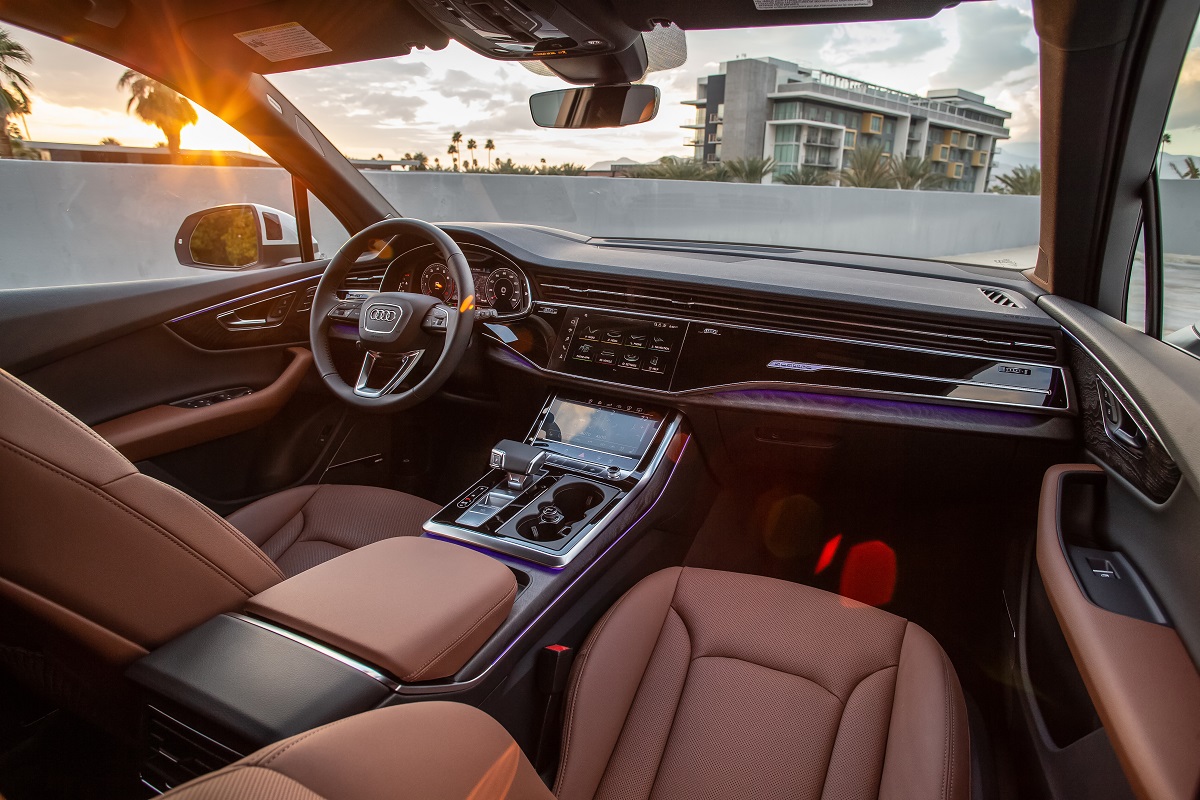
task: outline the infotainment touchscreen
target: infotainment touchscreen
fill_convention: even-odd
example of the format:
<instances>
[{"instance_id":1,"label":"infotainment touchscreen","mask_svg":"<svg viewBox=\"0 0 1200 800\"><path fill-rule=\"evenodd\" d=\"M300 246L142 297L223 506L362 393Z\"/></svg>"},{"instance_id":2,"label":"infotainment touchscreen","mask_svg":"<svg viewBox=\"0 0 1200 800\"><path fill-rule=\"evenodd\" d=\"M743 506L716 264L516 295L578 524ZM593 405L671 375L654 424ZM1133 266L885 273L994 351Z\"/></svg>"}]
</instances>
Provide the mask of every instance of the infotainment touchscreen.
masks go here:
<instances>
[{"instance_id":1,"label":"infotainment touchscreen","mask_svg":"<svg viewBox=\"0 0 1200 800\"><path fill-rule=\"evenodd\" d=\"M658 411L632 406L615 407L605 404L595 404L556 397L552 401L536 434L537 441L549 445L554 451L570 457L598 464L620 466L636 463L648 450L663 420L663 415Z\"/></svg>"}]
</instances>

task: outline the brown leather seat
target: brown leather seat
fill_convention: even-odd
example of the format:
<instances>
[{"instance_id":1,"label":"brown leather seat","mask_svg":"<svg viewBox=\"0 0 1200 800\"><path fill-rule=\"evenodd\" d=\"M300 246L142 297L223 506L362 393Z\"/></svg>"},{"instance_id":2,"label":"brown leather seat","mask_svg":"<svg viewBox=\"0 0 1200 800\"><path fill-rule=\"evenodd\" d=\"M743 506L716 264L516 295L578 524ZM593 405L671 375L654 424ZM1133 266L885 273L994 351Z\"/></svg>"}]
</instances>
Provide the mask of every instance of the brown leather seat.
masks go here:
<instances>
[{"instance_id":1,"label":"brown leather seat","mask_svg":"<svg viewBox=\"0 0 1200 800\"><path fill-rule=\"evenodd\" d=\"M562 761L553 795L531 777L534 772L522 755L514 765L512 741L480 714L452 704L430 703L371 712L276 745L226 770L187 785L168 796L190 800L240 797L255 800L288 797L370 800L388 797L576 799L587 798L925 798L964 800L970 796L967 718L961 690L947 656L925 630L896 616L808 587L762 577L675 567L652 575L630 590L596 626L577 658L565 706Z\"/></svg>"},{"instance_id":2,"label":"brown leather seat","mask_svg":"<svg viewBox=\"0 0 1200 800\"><path fill-rule=\"evenodd\" d=\"M438 508L429 502L390 490L342 486L300 487L259 501L233 515L248 536L190 497L142 473L94 431L19 380L0 370L0 575L0 664L70 707L103 719L110 710L93 708L96 701L120 686L119 675L127 663L221 612L238 609L250 597L288 577L357 546L391 536L420 534L422 522Z\"/></svg>"}]
</instances>

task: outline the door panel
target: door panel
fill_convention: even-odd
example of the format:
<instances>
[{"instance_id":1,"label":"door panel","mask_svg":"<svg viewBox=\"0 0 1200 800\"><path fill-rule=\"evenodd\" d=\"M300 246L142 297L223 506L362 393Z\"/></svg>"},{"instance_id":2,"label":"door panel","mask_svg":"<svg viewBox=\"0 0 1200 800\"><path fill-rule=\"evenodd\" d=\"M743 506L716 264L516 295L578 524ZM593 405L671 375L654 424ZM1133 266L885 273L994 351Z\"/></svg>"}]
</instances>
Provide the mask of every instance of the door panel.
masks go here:
<instances>
[{"instance_id":1,"label":"door panel","mask_svg":"<svg viewBox=\"0 0 1200 800\"><path fill-rule=\"evenodd\" d=\"M1077 394L1091 401L1080 404L1086 456L1092 463L1052 468L1043 487L1037 545L1037 563L1043 585L1095 707L1134 790L1141 797L1195 797L1200 785L1200 640L1200 483L1200 361L1082 304L1047 295L1038 302L1065 327L1076 345L1073 361Z\"/></svg>"},{"instance_id":2,"label":"door panel","mask_svg":"<svg viewBox=\"0 0 1200 800\"><path fill-rule=\"evenodd\" d=\"M312 356L306 346L308 314L304 292L315 283L323 264L307 264L254 273L191 279L0 292L0 364L99 431L147 473L176 486L224 514L257 497L298 484L325 481L387 485L390 481L391 420L352 414L327 391L311 366ZM291 297L280 318L258 325L221 324L222 314L249 307L280 294ZM222 331L220 341L195 337L196 332Z\"/></svg>"}]
</instances>

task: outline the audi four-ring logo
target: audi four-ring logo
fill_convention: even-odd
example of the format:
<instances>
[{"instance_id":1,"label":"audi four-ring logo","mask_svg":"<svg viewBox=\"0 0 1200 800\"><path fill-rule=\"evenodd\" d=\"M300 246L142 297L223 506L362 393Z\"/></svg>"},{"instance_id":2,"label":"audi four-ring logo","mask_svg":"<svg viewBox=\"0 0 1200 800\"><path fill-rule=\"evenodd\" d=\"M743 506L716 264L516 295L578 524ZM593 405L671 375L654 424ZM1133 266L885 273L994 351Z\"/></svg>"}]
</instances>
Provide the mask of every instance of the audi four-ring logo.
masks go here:
<instances>
[{"instance_id":1,"label":"audi four-ring logo","mask_svg":"<svg viewBox=\"0 0 1200 800\"><path fill-rule=\"evenodd\" d=\"M369 319L378 321L389 322L397 321L398 316L397 310L381 307L375 307L369 311Z\"/></svg>"}]
</instances>

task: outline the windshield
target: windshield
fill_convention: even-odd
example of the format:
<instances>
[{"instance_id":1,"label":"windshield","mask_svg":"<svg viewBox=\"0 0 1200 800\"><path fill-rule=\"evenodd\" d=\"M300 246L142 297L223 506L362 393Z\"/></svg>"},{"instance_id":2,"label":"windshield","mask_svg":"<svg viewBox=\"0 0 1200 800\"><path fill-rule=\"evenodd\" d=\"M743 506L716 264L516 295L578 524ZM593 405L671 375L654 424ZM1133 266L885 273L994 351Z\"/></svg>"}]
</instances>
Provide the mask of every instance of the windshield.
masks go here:
<instances>
[{"instance_id":1,"label":"windshield","mask_svg":"<svg viewBox=\"0 0 1200 800\"><path fill-rule=\"evenodd\" d=\"M601 238L733 243L940 259L1013 268L1033 267L1039 230L1039 99L1037 44L1028 0L964 3L927 20L688 32L685 64L646 76L662 93L656 119L615 129L554 130L533 125L529 96L567 85L516 63L494 62L454 42L442 51L416 51L404 57L268 76L402 214L438 222L516 222L550 227ZM6 200L0 219L0 289L198 275L178 257L181 226L203 209L239 206L198 226L202 232L227 219L214 252L243 254L218 268L259 269L301 258L291 177L239 132L162 84L74 46L18 29L0 27L6 39L0 174ZM314 255L332 255L349 235L314 195L308 198Z\"/></svg>"},{"instance_id":2,"label":"windshield","mask_svg":"<svg viewBox=\"0 0 1200 800\"><path fill-rule=\"evenodd\" d=\"M1029 2L964 3L929 20L688 32L688 60L681 68L649 74L646 80L663 91L658 117L650 123L608 130L544 130L533 125L527 100L531 94L565 85L516 65L492 62L455 43L441 52L416 52L405 58L276 75L270 78L350 157L404 162L367 175L403 213L437 221L508 221L552 226L591 236L747 243L953 260L1018 268L1033 267L1038 236L1040 176L1037 42ZM495 173L528 174L526 179L495 180Z\"/></svg>"}]
</instances>

